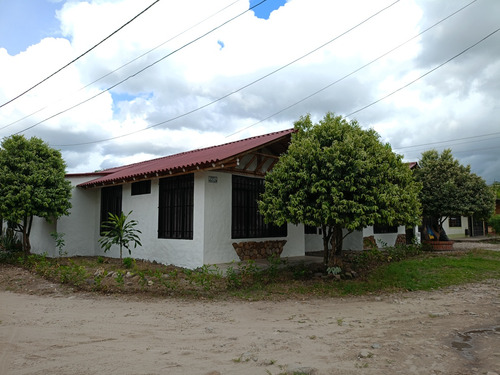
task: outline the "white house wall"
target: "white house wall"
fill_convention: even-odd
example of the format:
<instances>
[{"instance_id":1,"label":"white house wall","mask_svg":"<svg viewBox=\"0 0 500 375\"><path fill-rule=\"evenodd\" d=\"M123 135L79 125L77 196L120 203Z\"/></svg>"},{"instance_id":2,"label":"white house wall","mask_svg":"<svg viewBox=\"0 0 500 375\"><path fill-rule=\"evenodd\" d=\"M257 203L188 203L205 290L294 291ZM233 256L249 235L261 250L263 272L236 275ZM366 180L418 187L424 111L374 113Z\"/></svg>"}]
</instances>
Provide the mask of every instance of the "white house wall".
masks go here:
<instances>
[{"instance_id":1,"label":"white house wall","mask_svg":"<svg viewBox=\"0 0 500 375\"><path fill-rule=\"evenodd\" d=\"M363 250L363 231L354 231L354 232L345 237L343 243L343 250ZM318 234L305 234L305 247L306 251L310 252L319 251L323 251L323 240L322 235ZM331 244L329 242L329 248L331 248ZM346 232L344 229L344 236Z\"/></svg>"},{"instance_id":2,"label":"white house wall","mask_svg":"<svg viewBox=\"0 0 500 375\"><path fill-rule=\"evenodd\" d=\"M232 202L231 204L232 190L232 175L228 173L211 171L198 173L204 186L205 197L204 238L204 264L224 263L235 261L240 261L232 245L235 242L276 240L285 239L287 240L281 257L302 256L305 252L305 240L303 234L304 230L302 225L296 226L288 223L288 233L287 237L235 239L231 239Z\"/></svg>"},{"instance_id":3,"label":"white house wall","mask_svg":"<svg viewBox=\"0 0 500 375\"><path fill-rule=\"evenodd\" d=\"M398 234L406 234L405 226L398 226L397 233L379 233L375 234L373 226L371 226L363 229L363 236L366 237L370 236L374 236L376 242L377 248L382 248L386 246L394 246L396 242Z\"/></svg>"},{"instance_id":4,"label":"white house wall","mask_svg":"<svg viewBox=\"0 0 500 375\"><path fill-rule=\"evenodd\" d=\"M465 229L469 229L468 217L462 216L461 219L461 226L459 227L450 227L449 224L449 219L446 219L443 224L443 228L448 236L451 239L465 236Z\"/></svg>"}]
</instances>

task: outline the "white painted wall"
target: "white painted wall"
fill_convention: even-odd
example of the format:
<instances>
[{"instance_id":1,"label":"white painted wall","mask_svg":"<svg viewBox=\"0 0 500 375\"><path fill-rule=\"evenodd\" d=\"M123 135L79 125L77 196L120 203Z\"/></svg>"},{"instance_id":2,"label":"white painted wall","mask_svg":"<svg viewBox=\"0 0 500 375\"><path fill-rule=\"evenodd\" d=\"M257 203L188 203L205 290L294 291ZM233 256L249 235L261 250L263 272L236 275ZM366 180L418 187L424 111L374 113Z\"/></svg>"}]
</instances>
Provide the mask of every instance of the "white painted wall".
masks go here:
<instances>
[{"instance_id":1,"label":"white painted wall","mask_svg":"<svg viewBox=\"0 0 500 375\"><path fill-rule=\"evenodd\" d=\"M343 245L343 250L363 250L363 244L362 231L355 231L344 238ZM306 251L323 251L323 242L322 235L318 234L305 234L305 247ZM342 232L346 235L346 229ZM332 246L329 242L329 248Z\"/></svg>"},{"instance_id":2,"label":"white painted wall","mask_svg":"<svg viewBox=\"0 0 500 375\"><path fill-rule=\"evenodd\" d=\"M385 233L375 234L372 226L363 229L363 237L374 236L378 248L382 248L386 246L394 246L397 238L397 235L401 234L405 234L406 232L405 226L398 226L397 233Z\"/></svg>"},{"instance_id":3,"label":"white painted wall","mask_svg":"<svg viewBox=\"0 0 500 375\"><path fill-rule=\"evenodd\" d=\"M278 240L287 240L281 257L300 256L305 255L305 247L304 230L303 225L297 225L288 224L287 233L287 237L235 239L231 239L231 229L232 207L231 199L232 195L232 175L229 173L210 171L198 173L203 181L205 188L205 207L204 264L227 263L233 261L239 262L239 259L232 245L233 242Z\"/></svg>"},{"instance_id":4,"label":"white painted wall","mask_svg":"<svg viewBox=\"0 0 500 375\"><path fill-rule=\"evenodd\" d=\"M462 216L461 219L461 227L450 227L449 224L449 219L445 220L443 224L443 228L450 239L461 237L465 237L465 229L469 229L468 217Z\"/></svg>"}]
</instances>

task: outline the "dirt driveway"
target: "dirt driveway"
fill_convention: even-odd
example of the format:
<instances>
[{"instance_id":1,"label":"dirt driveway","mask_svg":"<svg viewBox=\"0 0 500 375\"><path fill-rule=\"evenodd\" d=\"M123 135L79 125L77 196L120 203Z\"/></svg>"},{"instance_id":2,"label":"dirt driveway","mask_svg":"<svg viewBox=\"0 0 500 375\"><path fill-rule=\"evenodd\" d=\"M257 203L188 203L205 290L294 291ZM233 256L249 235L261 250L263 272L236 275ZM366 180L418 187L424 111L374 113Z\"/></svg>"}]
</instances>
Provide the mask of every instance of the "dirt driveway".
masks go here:
<instances>
[{"instance_id":1,"label":"dirt driveway","mask_svg":"<svg viewBox=\"0 0 500 375\"><path fill-rule=\"evenodd\" d=\"M37 291L30 291L33 286L20 286L21 293L0 290L0 374L73 374L120 374L295 374L491 374L500 373L500 284L498 280L437 291L348 298L277 302L205 301L158 299L142 300L138 298L71 293L45 281L37 280Z\"/></svg>"}]
</instances>

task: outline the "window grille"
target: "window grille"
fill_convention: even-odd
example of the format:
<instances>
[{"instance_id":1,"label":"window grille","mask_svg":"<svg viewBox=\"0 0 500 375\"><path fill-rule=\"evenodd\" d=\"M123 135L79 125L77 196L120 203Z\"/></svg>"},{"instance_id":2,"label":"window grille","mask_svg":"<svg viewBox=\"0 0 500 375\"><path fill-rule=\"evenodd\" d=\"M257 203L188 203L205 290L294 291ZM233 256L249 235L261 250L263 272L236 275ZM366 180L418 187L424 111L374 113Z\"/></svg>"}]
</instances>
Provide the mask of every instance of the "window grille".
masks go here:
<instances>
[{"instance_id":1,"label":"window grille","mask_svg":"<svg viewBox=\"0 0 500 375\"><path fill-rule=\"evenodd\" d=\"M193 239L193 222L194 200L194 174L189 174L180 176L163 178L159 180L159 205L158 238L181 239Z\"/></svg>"},{"instance_id":2,"label":"window grille","mask_svg":"<svg viewBox=\"0 0 500 375\"><path fill-rule=\"evenodd\" d=\"M318 228L316 226L306 225L304 227L304 233L307 234L317 234Z\"/></svg>"},{"instance_id":3,"label":"window grille","mask_svg":"<svg viewBox=\"0 0 500 375\"><path fill-rule=\"evenodd\" d=\"M151 192L151 180L143 180L145 181L140 181L132 183L131 188L131 194L132 196L139 195L150 194Z\"/></svg>"},{"instance_id":4,"label":"window grille","mask_svg":"<svg viewBox=\"0 0 500 375\"><path fill-rule=\"evenodd\" d=\"M461 216L450 216L449 219L449 227L461 227L462 225L461 220Z\"/></svg>"},{"instance_id":5,"label":"window grille","mask_svg":"<svg viewBox=\"0 0 500 375\"><path fill-rule=\"evenodd\" d=\"M394 233L397 233L398 231L398 227L396 226L383 225L379 224L375 224L373 230L374 228L374 234Z\"/></svg>"},{"instance_id":6,"label":"window grille","mask_svg":"<svg viewBox=\"0 0 500 375\"><path fill-rule=\"evenodd\" d=\"M279 226L271 224L266 224L263 217L258 210L258 201L261 195L264 191L264 179L246 177L233 175L232 180L232 239L243 238L278 237L283 237L287 236L287 225Z\"/></svg>"},{"instance_id":7,"label":"window grille","mask_svg":"<svg viewBox=\"0 0 500 375\"><path fill-rule=\"evenodd\" d=\"M102 223L109 219L109 213L116 215L120 215L122 211L122 184L117 186L103 187L101 190L101 202L100 225L100 232L102 235Z\"/></svg>"}]
</instances>

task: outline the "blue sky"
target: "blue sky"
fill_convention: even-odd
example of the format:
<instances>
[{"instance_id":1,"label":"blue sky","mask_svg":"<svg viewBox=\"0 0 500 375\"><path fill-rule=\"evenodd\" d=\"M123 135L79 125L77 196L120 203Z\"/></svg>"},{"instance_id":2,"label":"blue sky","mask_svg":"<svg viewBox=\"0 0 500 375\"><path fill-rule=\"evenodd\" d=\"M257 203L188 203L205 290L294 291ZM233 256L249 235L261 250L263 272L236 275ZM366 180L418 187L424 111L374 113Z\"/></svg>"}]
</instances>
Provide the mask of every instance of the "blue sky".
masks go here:
<instances>
[{"instance_id":1,"label":"blue sky","mask_svg":"<svg viewBox=\"0 0 500 375\"><path fill-rule=\"evenodd\" d=\"M500 96L500 31L448 63L441 65L499 28L500 0L465 0L443 1L421 0L352 0L346 1L308 0L270 0L230 22L225 23L260 1L256 0L163 0L93 51L19 99L0 109L0 138L19 132L28 136L38 136L61 150L70 172L86 172L186 151L289 128L303 115L310 113L315 123L329 111L357 120L363 128L372 128L408 161L417 161L424 150L451 148L454 156L490 183L500 179L500 106L497 101ZM66 64L135 16L154 0L0 0L0 104L9 100ZM442 22L418 37L410 39L438 22Z\"/></svg>"},{"instance_id":2,"label":"blue sky","mask_svg":"<svg viewBox=\"0 0 500 375\"><path fill-rule=\"evenodd\" d=\"M61 8L61 3L44 0L0 0L0 45L13 55L25 50L31 45L35 44L45 37L51 37L60 36L59 29L59 23L55 16L56 10Z\"/></svg>"}]
</instances>

